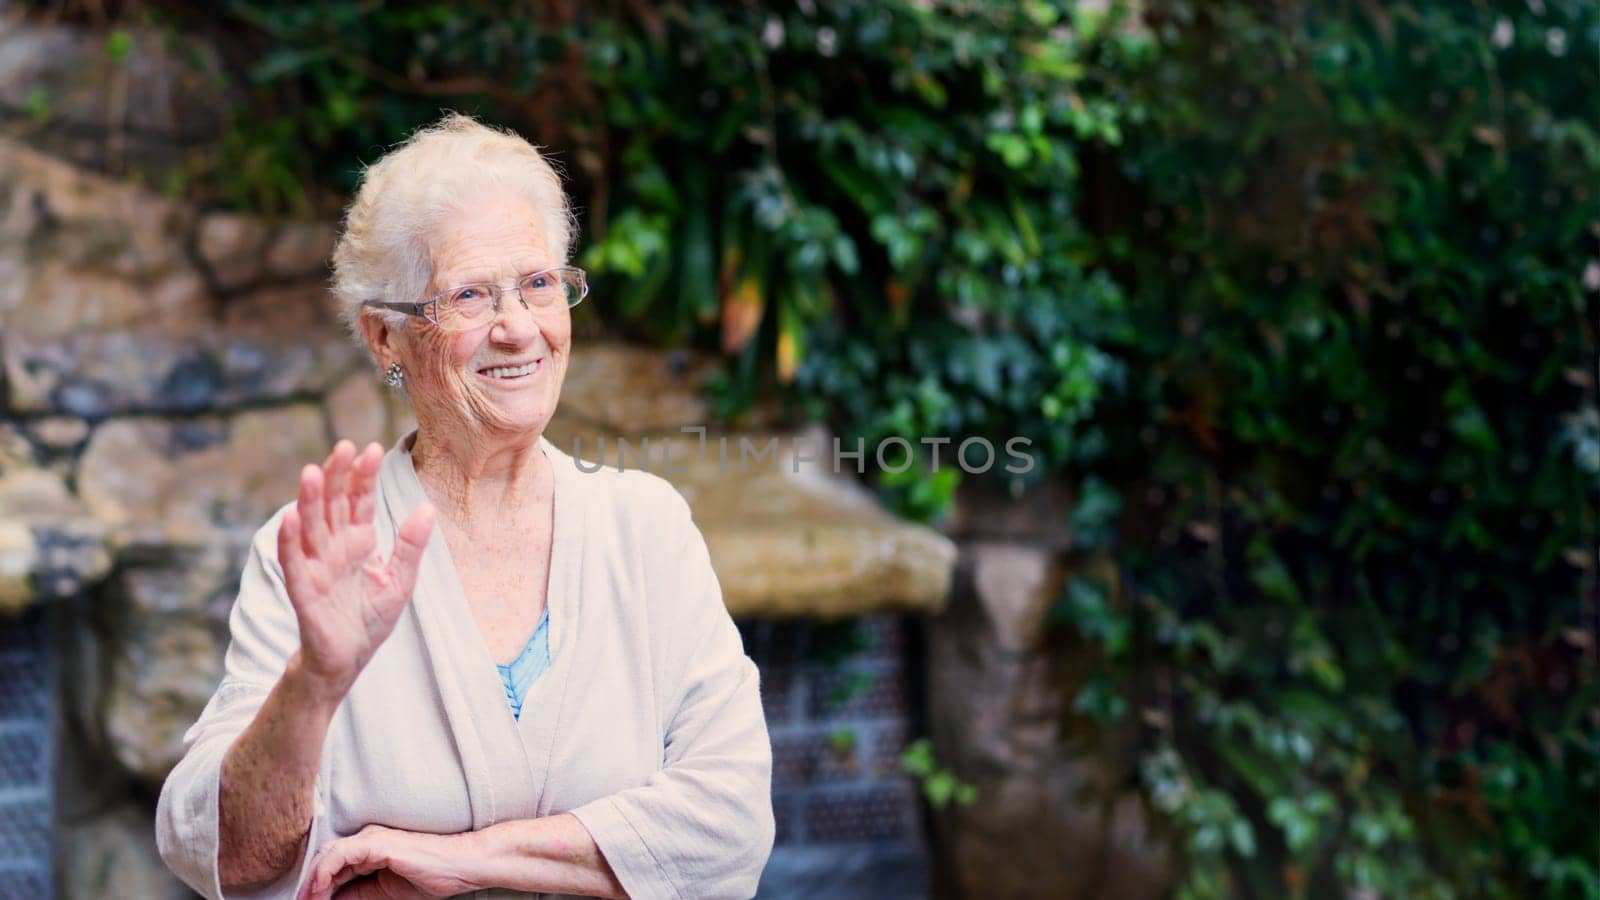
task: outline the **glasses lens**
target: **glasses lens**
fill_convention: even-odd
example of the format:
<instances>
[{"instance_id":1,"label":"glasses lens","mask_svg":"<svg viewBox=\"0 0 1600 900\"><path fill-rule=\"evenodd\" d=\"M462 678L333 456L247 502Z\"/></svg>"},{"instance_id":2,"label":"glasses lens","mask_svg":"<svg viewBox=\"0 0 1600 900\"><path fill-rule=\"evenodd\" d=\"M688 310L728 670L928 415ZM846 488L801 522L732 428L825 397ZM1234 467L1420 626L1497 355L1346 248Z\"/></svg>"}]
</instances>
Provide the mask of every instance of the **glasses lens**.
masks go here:
<instances>
[{"instance_id":1,"label":"glasses lens","mask_svg":"<svg viewBox=\"0 0 1600 900\"><path fill-rule=\"evenodd\" d=\"M548 307L559 305L572 307L582 296L582 271L574 269L555 269L530 275L523 279L520 285L524 297L531 306Z\"/></svg>"},{"instance_id":2,"label":"glasses lens","mask_svg":"<svg viewBox=\"0 0 1600 900\"><path fill-rule=\"evenodd\" d=\"M576 306L587 295L588 289L585 270L578 268L564 269L567 294L567 302L569 306Z\"/></svg>"},{"instance_id":3,"label":"glasses lens","mask_svg":"<svg viewBox=\"0 0 1600 900\"><path fill-rule=\"evenodd\" d=\"M464 286L451 291L438 299L436 307L440 327L456 330L470 329L493 319L499 288L493 284L485 283Z\"/></svg>"}]
</instances>

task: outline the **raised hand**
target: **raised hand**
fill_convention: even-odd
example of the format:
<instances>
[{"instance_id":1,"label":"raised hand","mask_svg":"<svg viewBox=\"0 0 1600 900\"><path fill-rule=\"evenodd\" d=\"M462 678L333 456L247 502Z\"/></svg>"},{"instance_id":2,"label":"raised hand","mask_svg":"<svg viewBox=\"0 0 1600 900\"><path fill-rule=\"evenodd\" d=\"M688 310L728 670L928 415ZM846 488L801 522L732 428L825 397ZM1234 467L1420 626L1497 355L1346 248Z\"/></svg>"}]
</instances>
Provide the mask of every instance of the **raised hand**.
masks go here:
<instances>
[{"instance_id":1,"label":"raised hand","mask_svg":"<svg viewBox=\"0 0 1600 900\"><path fill-rule=\"evenodd\" d=\"M382 448L373 442L357 457L353 442L340 440L322 465L307 464L302 471L297 505L284 513L278 537L278 553L290 599L299 622L301 667L335 697L342 697L392 630L415 585L420 560L436 515L431 504L422 504L400 525L393 551L387 562L379 557L374 523L376 477L382 458Z\"/></svg>"}]
</instances>

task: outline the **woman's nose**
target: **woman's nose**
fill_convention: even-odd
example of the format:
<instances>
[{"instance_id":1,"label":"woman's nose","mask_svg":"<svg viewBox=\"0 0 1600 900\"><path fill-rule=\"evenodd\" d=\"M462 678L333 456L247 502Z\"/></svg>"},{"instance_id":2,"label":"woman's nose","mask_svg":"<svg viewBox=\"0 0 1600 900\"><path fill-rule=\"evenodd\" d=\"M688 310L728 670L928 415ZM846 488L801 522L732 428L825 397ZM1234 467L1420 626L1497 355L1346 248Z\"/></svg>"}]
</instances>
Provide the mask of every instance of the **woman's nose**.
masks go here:
<instances>
[{"instance_id":1,"label":"woman's nose","mask_svg":"<svg viewBox=\"0 0 1600 900\"><path fill-rule=\"evenodd\" d=\"M524 343L539 331L537 317L532 308L522 297L520 290L503 293L496 315L491 335L497 336L501 343L516 344Z\"/></svg>"}]
</instances>

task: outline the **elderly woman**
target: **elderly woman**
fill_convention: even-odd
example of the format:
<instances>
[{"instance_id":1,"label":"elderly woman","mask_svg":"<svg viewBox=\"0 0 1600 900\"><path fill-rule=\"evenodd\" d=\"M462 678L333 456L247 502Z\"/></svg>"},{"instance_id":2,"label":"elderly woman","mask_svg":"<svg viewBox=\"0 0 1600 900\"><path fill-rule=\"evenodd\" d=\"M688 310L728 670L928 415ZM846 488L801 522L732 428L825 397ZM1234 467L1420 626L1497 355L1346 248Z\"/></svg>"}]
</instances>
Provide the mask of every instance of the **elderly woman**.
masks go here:
<instances>
[{"instance_id":1,"label":"elderly woman","mask_svg":"<svg viewBox=\"0 0 1600 900\"><path fill-rule=\"evenodd\" d=\"M644 471L586 473L542 435L558 401L571 350L571 309L588 291L583 271L566 265L572 225L558 177L533 145L460 115L420 132L367 171L334 253L334 292L386 379L409 396L419 426L389 450L340 441L322 464L303 468L298 495L259 529L244 567L221 684L186 738L186 753L162 788L157 816L159 848L170 867L205 897L414 897L565 895L648 898L751 897L771 848L770 749L754 667L724 606L705 543L683 499L668 483Z\"/></svg>"}]
</instances>

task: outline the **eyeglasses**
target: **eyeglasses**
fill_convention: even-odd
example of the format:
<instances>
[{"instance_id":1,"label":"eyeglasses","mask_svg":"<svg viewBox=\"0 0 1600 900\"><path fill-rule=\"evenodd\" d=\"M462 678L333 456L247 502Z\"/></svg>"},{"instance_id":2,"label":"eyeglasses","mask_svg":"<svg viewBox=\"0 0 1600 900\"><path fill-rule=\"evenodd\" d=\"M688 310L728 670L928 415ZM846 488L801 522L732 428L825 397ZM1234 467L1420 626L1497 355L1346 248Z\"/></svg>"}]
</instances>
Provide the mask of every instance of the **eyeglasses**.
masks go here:
<instances>
[{"instance_id":1,"label":"eyeglasses","mask_svg":"<svg viewBox=\"0 0 1600 900\"><path fill-rule=\"evenodd\" d=\"M507 290L496 283L485 282L465 285L445 290L420 303L368 300L361 305L391 310L422 317L440 328L453 331L465 331L490 323L499 312ZM585 270L575 267L562 267L536 272L522 277L513 287L525 308L549 308L560 305L570 308L576 306L589 293Z\"/></svg>"}]
</instances>

